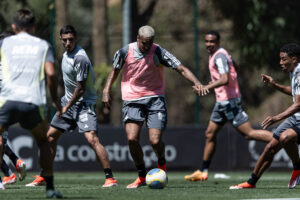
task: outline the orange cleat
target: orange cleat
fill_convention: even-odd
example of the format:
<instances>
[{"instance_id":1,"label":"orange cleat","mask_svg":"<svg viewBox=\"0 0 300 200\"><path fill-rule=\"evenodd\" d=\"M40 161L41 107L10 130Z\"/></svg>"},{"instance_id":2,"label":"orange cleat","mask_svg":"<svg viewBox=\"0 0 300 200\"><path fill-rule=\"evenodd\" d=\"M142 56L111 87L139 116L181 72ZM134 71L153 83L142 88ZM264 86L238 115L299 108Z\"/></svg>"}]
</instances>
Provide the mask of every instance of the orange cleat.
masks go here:
<instances>
[{"instance_id":1,"label":"orange cleat","mask_svg":"<svg viewBox=\"0 0 300 200\"><path fill-rule=\"evenodd\" d=\"M26 166L25 162L21 159L18 159L16 165L16 170L18 173L19 180L22 181L25 179L26 175Z\"/></svg>"},{"instance_id":2,"label":"orange cleat","mask_svg":"<svg viewBox=\"0 0 300 200\"><path fill-rule=\"evenodd\" d=\"M4 176L2 183L3 185L16 183L17 179L17 178L14 173L12 175L8 177Z\"/></svg>"},{"instance_id":3,"label":"orange cleat","mask_svg":"<svg viewBox=\"0 0 300 200\"><path fill-rule=\"evenodd\" d=\"M138 177L134 182L128 185L127 186L128 189L138 188L139 187L147 185L146 184L146 179L143 177Z\"/></svg>"},{"instance_id":4,"label":"orange cleat","mask_svg":"<svg viewBox=\"0 0 300 200\"><path fill-rule=\"evenodd\" d=\"M208 172L201 172L200 170L196 170L195 172L189 175L187 175L184 177L186 180L193 181L206 181L208 178Z\"/></svg>"},{"instance_id":5,"label":"orange cleat","mask_svg":"<svg viewBox=\"0 0 300 200\"><path fill-rule=\"evenodd\" d=\"M118 181L113 178L108 178L104 180L106 181L105 182L102 186L102 188L104 188L116 186L118 185L117 182Z\"/></svg>"},{"instance_id":6,"label":"orange cleat","mask_svg":"<svg viewBox=\"0 0 300 200\"><path fill-rule=\"evenodd\" d=\"M249 184L248 182L246 182L236 185L230 186L229 190L230 189L247 189L256 188L256 186L254 185Z\"/></svg>"},{"instance_id":7,"label":"orange cleat","mask_svg":"<svg viewBox=\"0 0 300 200\"><path fill-rule=\"evenodd\" d=\"M46 182L44 178L39 175L36 175L32 177L35 177L35 180L32 182L28 184L26 184L26 186L31 187L39 186L47 184L46 183Z\"/></svg>"},{"instance_id":8,"label":"orange cleat","mask_svg":"<svg viewBox=\"0 0 300 200\"><path fill-rule=\"evenodd\" d=\"M300 170L294 170L293 169L292 174L290 181L288 185L288 188L291 189L295 188L297 184L298 185L300 182Z\"/></svg>"}]
</instances>

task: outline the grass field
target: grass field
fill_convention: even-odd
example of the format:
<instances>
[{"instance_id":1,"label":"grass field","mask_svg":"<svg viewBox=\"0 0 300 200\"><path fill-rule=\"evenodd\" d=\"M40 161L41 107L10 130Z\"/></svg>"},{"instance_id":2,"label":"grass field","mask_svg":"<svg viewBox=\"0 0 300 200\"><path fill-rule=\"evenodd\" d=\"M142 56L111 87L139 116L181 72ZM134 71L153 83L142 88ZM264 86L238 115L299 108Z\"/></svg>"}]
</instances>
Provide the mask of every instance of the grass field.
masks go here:
<instances>
[{"instance_id":1,"label":"grass field","mask_svg":"<svg viewBox=\"0 0 300 200\"><path fill-rule=\"evenodd\" d=\"M114 174L118 181L118 187L102 189L100 185L104 183L103 173L70 173L55 173L55 180L56 188L63 193L65 199L89 199L118 200L152 200L156 199L169 200L187 200L191 199L195 200L233 199L268 199L291 198L300 198L300 186L293 189L288 189L287 185L290 177L290 173L276 172L266 172L258 183L256 189L238 190L228 190L229 186L235 184L245 181L249 178L250 172L229 172L225 174L231 177L228 179L214 179L214 173L210 173L208 181L204 182L191 182L185 181L183 177L188 172L168 172L169 181L166 188L159 190L151 189L147 187L143 187L136 189L126 189L126 185L133 181L136 177L136 173L132 172L115 172ZM45 189L43 186L37 187L25 187L25 183L31 182L33 179L30 172L25 181L6 186L6 190L0 192L0 200L9 199L13 200L18 199L41 199L45 198Z\"/></svg>"}]
</instances>

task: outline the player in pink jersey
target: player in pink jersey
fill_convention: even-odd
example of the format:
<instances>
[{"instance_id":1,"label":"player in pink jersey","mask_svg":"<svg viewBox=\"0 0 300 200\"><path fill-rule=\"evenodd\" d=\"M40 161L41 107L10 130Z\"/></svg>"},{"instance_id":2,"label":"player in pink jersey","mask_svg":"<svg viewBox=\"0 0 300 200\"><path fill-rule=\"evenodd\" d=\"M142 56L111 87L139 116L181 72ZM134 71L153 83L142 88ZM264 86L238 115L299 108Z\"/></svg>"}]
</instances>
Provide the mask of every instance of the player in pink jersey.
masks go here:
<instances>
[{"instance_id":1,"label":"player in pink jersey","mask_svg":"<svg viewBox=\"0 0 300 200\"><path fill-rule=\"evenodd\" d=\"M130 152L138 171L138 177L133 183L128 185L127 188L137 188L145 184L146 171L143 156L143 152L139 143L140 131L145 121L149 131L149 139L154 151L158 158L158 167L166 171L165 146L162 140L162 134L166 126L167 120L167 116L166 103L164 95L165 86L163 72L164 66L175 70L188 80L194 84L194 88L200 93L202 85L189 69L181 64L179 60L166 50L158 45L153 43L155 32L153 28L149 26L142 26L138 32L137 41L128 45L117 51L114 57L113 64L114 68L107 79L106 85L103 91L102 101L110 108L110 88L123 68L122 75L121 88L123 103L123 119L127 136Z\"/></svg>"},{"instance_id":2,"label":"player in pink jersey","mask_svg":"<svg viewBox=\"0 0 300 200\"><path fill-rule=\"evenodd\" d=\"M237 80L237 74L235 68L235 64L233 60L226 50L220 46L220 36L218 32L214 31L209 31L205 36L205 44L209 54L209 67L211 78L211 82L200 89L201 96L207 95L207 90L214 89L216 97L216 102L207 128L205 133L206 137L202 164L200 169L189 175L185 176L185 180L196 181L204 181L208 179L208 170L216 148L216 137L218 132L228 120L247 140L256 140L265 142L269 142L272 138L272 133L266 130L257 130L252 128L247 115L243 109L241 103L241 96Z\"/></svg>"}]
</instances>

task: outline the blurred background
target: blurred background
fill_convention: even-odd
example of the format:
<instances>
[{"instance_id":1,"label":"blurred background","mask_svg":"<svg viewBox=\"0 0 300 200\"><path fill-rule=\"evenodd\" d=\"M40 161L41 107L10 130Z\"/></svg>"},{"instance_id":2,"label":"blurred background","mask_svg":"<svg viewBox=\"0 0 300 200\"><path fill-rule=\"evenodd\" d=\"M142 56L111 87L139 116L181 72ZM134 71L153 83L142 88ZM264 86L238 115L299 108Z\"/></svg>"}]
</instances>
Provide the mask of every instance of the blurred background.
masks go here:
<instances>
[{"instance_id":1,"label":"blurred background","mask_svg":"<svg viewBox=\"0 0 300 200\"><path fill-rule=\"evenodd\" d=\"M0 10L1 32L10 28L15 11L21 8L28 8L36 14L37 21L36 28L36 35L45 39L53 44L55 52L57 69L59 69L63 50L59 40L59 29L66 24L72 24L78 31L79 44L87 51L97 74L97 87L100 97L98 103L99 123L121 125L120 92L118 82L115 85L113 110L109 113L103 108L100 101L103 84L111 68L111 61L115 52L124 45L124 41L132 42L136 40L137 31L140 26L148 24L154 27L156 31L155 42L175 55L181 62L192 70L204 84L210 80L207 64L208 56L204 44L204 34L211 29L219 31L221 35L221 45L226 48L240 66L237 70L239 74L239 80L244 106L250 116L251 123L259 123L266 115L279 112L290 103L290 98L286 98L263 86L260 80L260 73L266 73L272 75L279 81L289 83L287 74L281 73L279 63L279 48L286 42L300 42L300 30L297 25L299 14L300 2L296 0L275 0L271 1L245 0L236 1L232 0L223 1L213 0L190 0L186 1L176 0L44 0L0 0ZM168 125L206 124L215 101L214 92L208 96L197 99L192 92L190 84L174 71L165 69L166 81L166 94L168 105Z\"/></svg>"},{"instance_id":2,"label":"blurred background","mask_svg":"<svg viewBox=\"0 0 300 200\"><path fill-rule=\"evenodd\" d=\"M60 43L58 32L63 25L70 24L78 30L78 42L87 52L95 69L97 81L96 86L99 94L98 105L98 119L100 124L105 124L111 127L121 127L121 107L120 80L115 84L113 90L113 104L110 112L104 108L101 102L102 90L108 74L112 68L112 59L115 52L127 43L136 41L137 30L141 26L147 24L153 26L156 31L155 43L159 44L173 54L198 77L201 82L205 84L211 80L208 69L208 55L204 43L204 34L210 30L217 30L221 35L221 46L227 49L239 66L237 69L244 108L249 115L251 123L256 127L267 116L281 112L292 102L291 98L263 86L259 74L264 73L273 76L275 80L282 83L289 84L289 76L281 71L279 64L279 49L283 44L291 42L299 43L300 37L300 29L297 23L300 16L300 1L294 0L274 0L270 1L248 0L229 0L225 1L213 0L74 0L0 0L0 31L9 30L14 13L21 8L28 8L36 14L36 35L50 42L54 48L57 70L60 71L60 65L63 49ZM215 102L215 98L213 90L208 96L198 98L192 91L191 84L174 71L165 69L166 85L166 96L168 108L168 127L205 127L208 121ZM63 85L60 72L59 74L60 82L59 93L63 96ZM227 128L226 132L232 132Z\"/></svg>"}]
</instances>

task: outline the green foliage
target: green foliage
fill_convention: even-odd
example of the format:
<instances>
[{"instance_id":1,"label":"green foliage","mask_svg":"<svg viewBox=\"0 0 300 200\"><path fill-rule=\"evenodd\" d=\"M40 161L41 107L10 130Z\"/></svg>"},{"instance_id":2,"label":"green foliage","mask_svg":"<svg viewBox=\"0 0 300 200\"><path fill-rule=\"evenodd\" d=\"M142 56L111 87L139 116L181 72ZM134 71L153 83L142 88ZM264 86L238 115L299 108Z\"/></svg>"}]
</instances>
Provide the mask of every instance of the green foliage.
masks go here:
<instances>
[{"instance_id":1,"label":"green foliage","mask_svg":"<svg viewBox=\"0 0 300 200\"><path fill-rule=\"evenodd\" d=\"M300 1L294 0L274 0L270 1L250 0L238 0L240 1L232 0L224 1L214 0L215 7L220 10L224 16L233 21L233 33L234 39L238 41L243 62L247 67L254 66L259 67L269 66L270 68L278 64L278 59L274 59L274 57L278 57L280 47L287 42L300 42L300 31L296 23L300 16L299 10L300 8Z\"/></svg>"}]
</instances>

